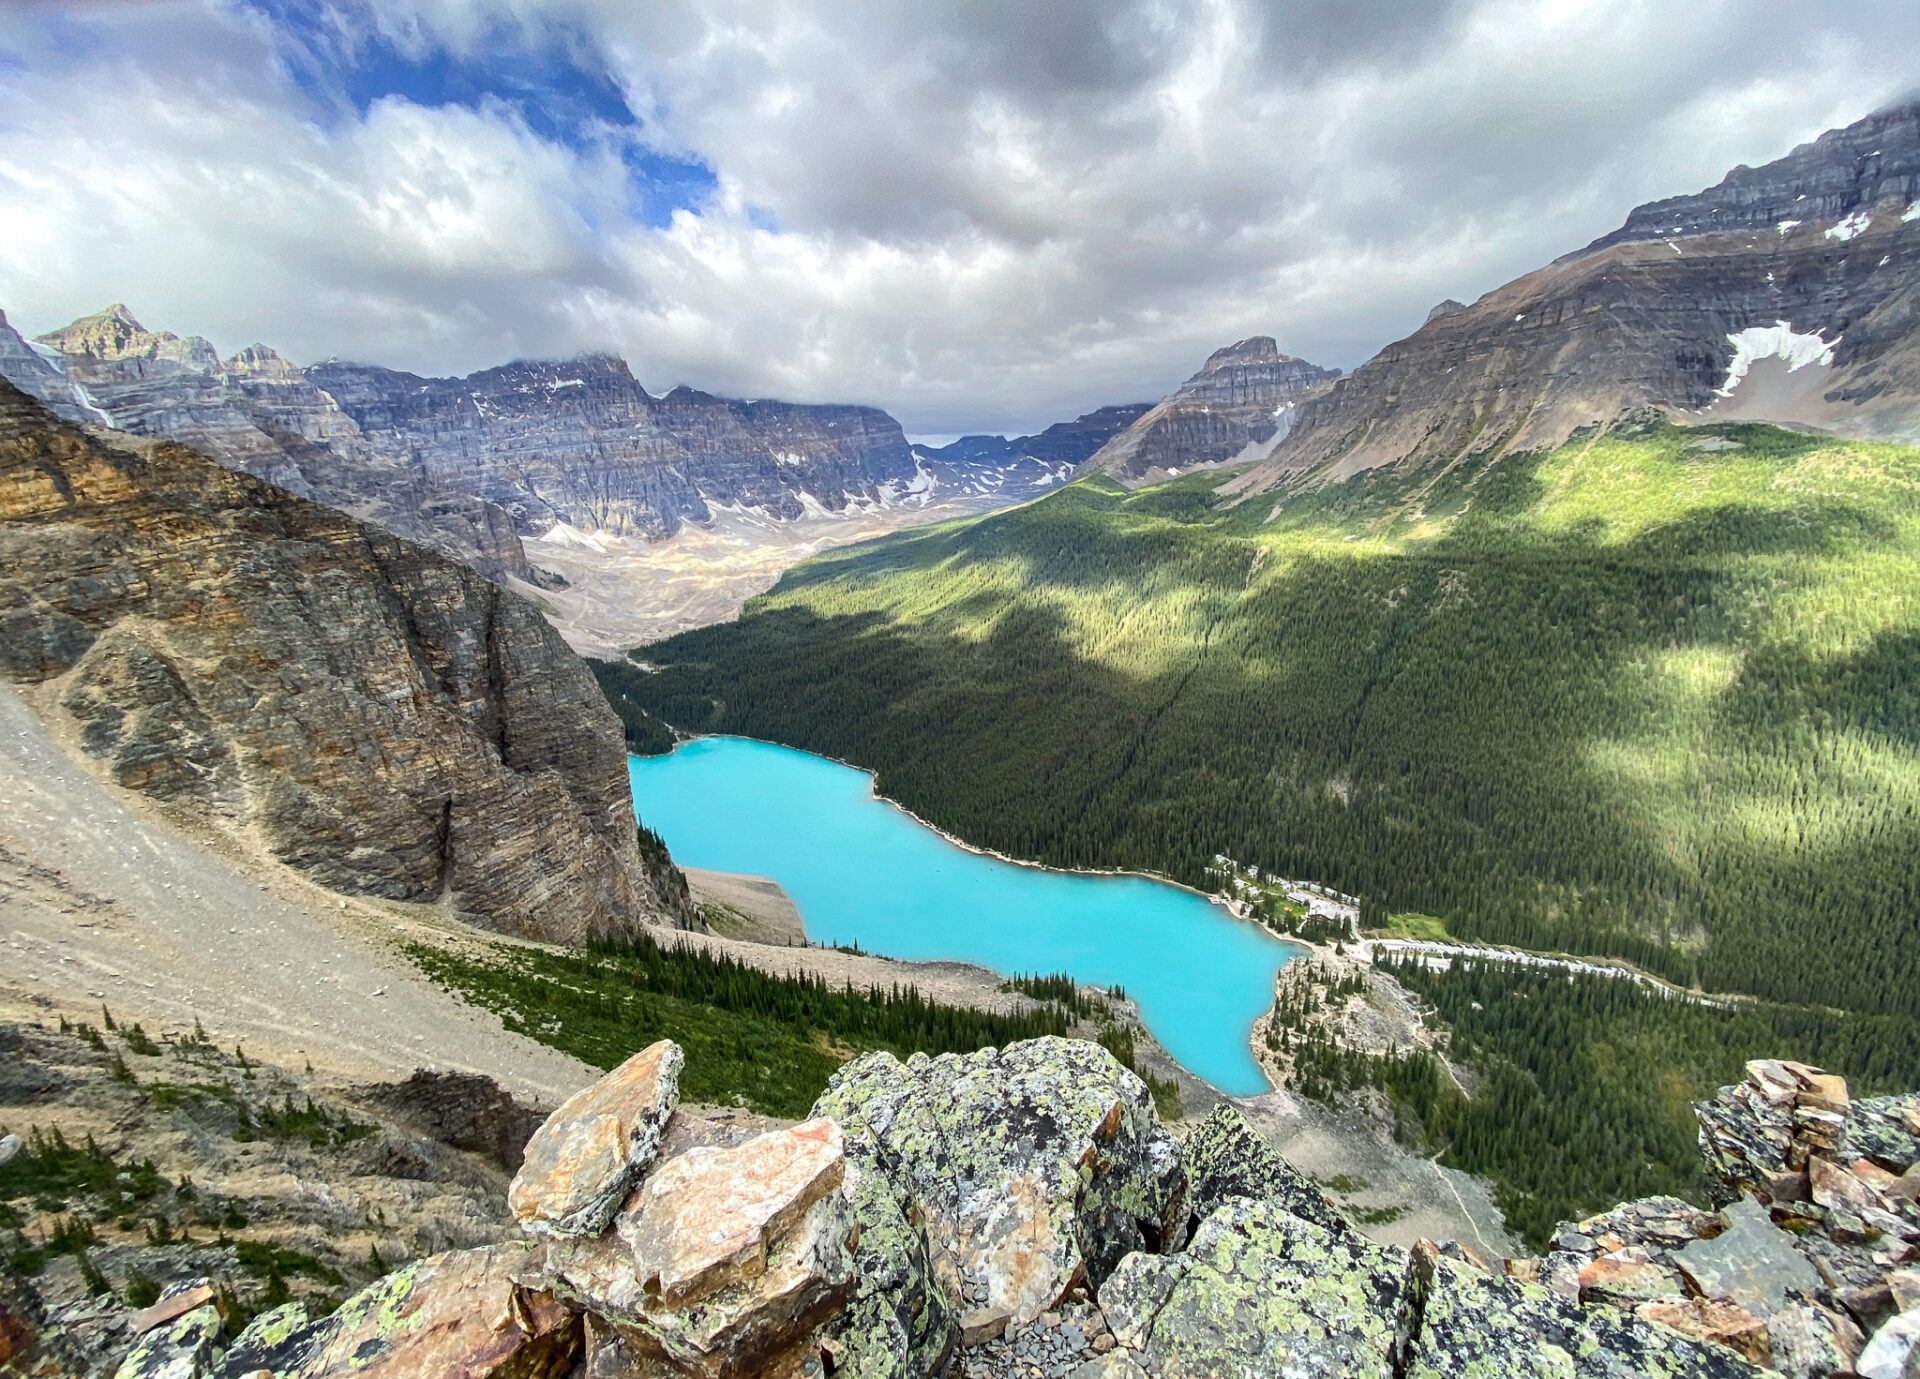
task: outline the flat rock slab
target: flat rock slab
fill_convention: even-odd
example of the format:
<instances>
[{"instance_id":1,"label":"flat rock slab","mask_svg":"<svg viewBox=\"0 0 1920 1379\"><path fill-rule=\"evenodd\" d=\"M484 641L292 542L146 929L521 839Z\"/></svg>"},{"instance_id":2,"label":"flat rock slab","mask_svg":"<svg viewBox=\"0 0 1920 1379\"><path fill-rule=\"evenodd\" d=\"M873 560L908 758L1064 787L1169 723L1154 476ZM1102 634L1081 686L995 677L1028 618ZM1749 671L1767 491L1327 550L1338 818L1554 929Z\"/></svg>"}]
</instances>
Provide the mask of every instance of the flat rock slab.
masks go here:
<instances>
[{"instance_id":1,"label":"flat rock slab","mask_svg":"<svg viewBox=\"0 0 1920 1379\"><path fill-rule=\"evenodd\" d=\"M700 1145L665 1163L647 1179L615 1227L637 1260L644 1286L669 1306L682 1306L737 1279L764 1274L770 1244L788 1232L809 1207L840 1186L844 1176L845 1158L841 1129L830 1120L815 1119L790 1129L763 1134L731 1150Z\"/></svg>"},{"instance_id":2,"label":"flat rock slab","mask_svg":"<svg viewBox=\"0 0 1920 1379\"><path fill-rule=\"evenodd\" d=\"M197 1379L208 1372L223 1326L206 1279L175 1285L140 1316L151 1317L141 1336L115 1372L115 1379Z\"/></svg>"},{"instance_id":3,"label":"flat rock slab","mask_svg":"<svg viewBox=\"0 0 1920 1379\"><path fill-rule=\"evenodd\" d=\"M524 1287L550 1291L598 1318L592 1373L613 1365L616 1351L641 1374L717 1377L760 1373L768 1365L806 1362L795 1350L844 1306L854 1289L853 1212L841 1186L846 1164L839 1128L829 1121L820 1120L764 1133L733 1149L699 1145L660 1166L630 1198L611 1231L600 1237L554 1237L517 1276Z\"/></svg>"},{"instance_id":4,"label":"flat rock slab","mask_svg":"<svg viewBox=\"0 0 1920 1379\"><path fill-rule=\"evenodd\" d=\"M1703 1297L1713 1300L1728 1301L1763 1316L1781 1307L1790 1288L1812 1295L1823 1288L1822 1276L1795 1246L1791 1235L1774 1225L1766 1208L1747 1196L1722 1211L1729 1227L1715 1238L1697 1240L1673 1254L1674 1261Z\"/></svg>"},{"instance_id":5,"label":"flat rock slab","mask_svg":"<svg viewBox=\"0 0 1920 1379\"><path fill-rule=\"evenodd\" d=\"M1405 1252L1327 1229L1289 1214L1276 1203L1229 1197L1200 1227L1183 1255L1130 1254L1099 1292L1102 1309L1119 1342L1147 1372L1163 1379L1206 1379L1219 1375L1279 1379L1308 1375L1321 1379L1389 1379L1412 1321L1409 1267Z\"/></svg>"},{"instance_id":6,"label":"flat rock slab","mask_svg":"<svg viewBox=\"0 0 1920 1379\"><path fill-rule=\"evenodd\" d=\"M1760 1372L1729 1349L1605 1307L1583 1308L1533 1285L1487 1275L1440 1257L1426 1255L1418 1258L1425 1291L1420 1332L1412 1343L1405 1379L1759 1379Z\"/></svg>"},{"instance_id":7,"label":"flat rock slab","mask_svg":"<svg viewBox=\"0 0 1920 1379\"><path fill-rule=\"evenodd\" d=\"M523 1162L509 1189L509 1206L522 1226L531 1233L561 1236L594 1235L605 1229L655 1154L662 1131L677 1105L684 1055L677 1044L664 1039L643 1050L559 1106L526 1143Z\"/></svg>"}]
</instances>

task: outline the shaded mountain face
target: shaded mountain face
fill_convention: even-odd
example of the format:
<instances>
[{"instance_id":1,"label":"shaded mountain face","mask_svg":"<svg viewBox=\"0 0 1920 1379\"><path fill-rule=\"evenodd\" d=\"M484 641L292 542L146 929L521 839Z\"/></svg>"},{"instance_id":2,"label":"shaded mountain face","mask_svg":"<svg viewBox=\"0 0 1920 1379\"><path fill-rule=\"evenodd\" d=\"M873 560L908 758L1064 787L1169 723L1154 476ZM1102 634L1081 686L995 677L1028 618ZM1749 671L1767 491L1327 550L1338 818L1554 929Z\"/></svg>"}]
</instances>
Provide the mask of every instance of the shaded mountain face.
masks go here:
<instances>
[{"instance_id":1,"label":"shaded mountain face","mask_svg":"<svg viewBox=\"0 0 1920 1379\"><path fill-rule=\"evenodd\" d=\"M620 725L584 667L531 604L437 553L171 444L81 432L0 381L0 671L18 681L55 683L42 708L69 715L83 748L106 762L117 782L159 800L201 808L330 888L406 901L443 903L462 918L501 931L565 943L677 916L684 895L669 865L650 871L638 852ZM158 349L144 361L158 375L175 361Z\"/></svg>"},{"instance_id":2,"label":"shaded mountain face","mask_svg":"<svg viewBox=\"0 0 1920 1379\"><path fill-rule=\"evenodd\" d=\"M996 467L954 462L930 472L917 465L897 421L877 408L724 399L683 387L656 398L643 388L617 356L591 355L568 361L520 361L462 378L434 378L336 360L301 369L260 344L224 359L205 339L147 330L120 304L28 343L0 324L0 372L68 418L181 441L220 461L464 559L493 579L507 574L535 582L520 537L562 532L657 538L726 510L746 510L780 521L851 510L876 514L986 492L1009 481Z\"/></svg>"},{"instance_id":3,"label":"shaded mountain face","mask_svg":"<svg viewBox=\"0 0 1920 1379\"><path fill-rule=\"evenodd\" d=\"M1446 302L1418 329L1297 410L1294 427L1267 463L1234 486L1258 489L1319 465L1339 476L1383 464L1552 447L1577 430L1652 406L1680 421L1752 419L1807 426L1853 437L1920 439L1920 105L1910 102L1824 136L1761 168L1737 168L1715 188L1637 208L1619 230L1462 308Z\"/></svg>"},{"instance_id":4,"label":"shaded mountain face","mask_svg":"<svg viewBox=\"0 0 1920 1379\"><path fill-rule=\"evenodd\" d=\"M647 393L619 358L597 354L568 361L521 361L459 379L430 379L370 366L330 361L306 371L354 423L371 454L387 463L411 468L435 487L483 497L508 511L522 534L542 535L559 523L583 532L646 537L669 535L685 520L705 521L714 506L752 507L787 521L815 512L901 501L915 473L905 438L894 418L874 408L731 401L683 387L657 398Z\"/></svg>"},{"instance_id":5,"label":"shaded mountain face","mask_svg":"<svg viewBox=\"0 0 1920 1379\"><path fill-rule=\"evenodd\" d=\"M228 466L254 474L290 492L342 509L474 566L489 577L534 578L511 520L503 510L474 495L435 487L413 466L388 462L371 452L353 420L300 370L263 345L252 346L224 361L205 339L148 331L120 304L26 344L8 327L0 327L0 373L67 419L180 442ZM50 366L60 382L53 385L26 372L21 352Z\"/></svg>"},{"instance_id":6,"label":"shaded mountain face","mask_svg":"<svg viewBox=\"0 0 1920 1379\"><path fill-rule=\"evenodd\" d=\"M984 496L996 494L1020 496L1023 490L1041 491L1067 481L1075 469L1150 409L1151 403L1134 403L1102 407L1068 422L1055 423L1039 434L1009 438L997 435L968 435L940 448L916 444L912 449L923 470L954 491Z\"/></svg>"},{"instance_id":7,"label":"shaded mountain face","mask_svg":"<svg viewBox=\"0 0 1920 1379\"><path fill-rule=\"evenodd\" d=\"M1087 463L1126 483L1151 482L1199 467L1264 459L1289 432L1298 405L1323 391L1340 373L1279 352L1271 336L1246 339L1214 353L1200 371L1102 447Z\"/></svg>"}]
</instances>

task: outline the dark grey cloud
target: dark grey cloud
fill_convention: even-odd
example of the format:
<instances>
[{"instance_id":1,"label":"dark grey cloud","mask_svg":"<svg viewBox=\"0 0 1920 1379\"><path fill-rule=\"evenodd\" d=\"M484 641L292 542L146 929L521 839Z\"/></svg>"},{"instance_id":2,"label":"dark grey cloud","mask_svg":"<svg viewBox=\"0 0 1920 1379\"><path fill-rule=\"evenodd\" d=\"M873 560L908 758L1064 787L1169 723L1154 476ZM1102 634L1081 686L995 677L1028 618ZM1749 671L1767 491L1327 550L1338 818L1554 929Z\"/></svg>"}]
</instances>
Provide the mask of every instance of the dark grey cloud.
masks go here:
<instances>
[{"instance_id":1,"label":"dark grey cloud","mask_svg":"<svg viewBox=\"0 0 1920 1379\"><path fill-rule=\"evenodd\" d=\"M1759 163L1910 88L1920 60L1920 12L1889 0L1693 0L1682 6L1633 0L791 0L493 0L333 0L299 7L334 36L295 42L282 0L163 0L146 6L50 5L0 11L0 48L13 57L0 93L0 307L41 329L118 298L160 325L207 333L226 349L260 337L303 359L344 352L422 371L470 370L518 354L617 347L649 385L880 403L925 433L1031 428L1101 403L1158 396L1222 342L1259 332L1314 360L1349 367L1418 324L1434 300L1476 295L1614 227L1634 203L1714 183L1735 162ZM391 90L350 69L367 52L394 54ZM521 88L476 91L474 74L505 69Z\"/></svg>"}]
</instances>

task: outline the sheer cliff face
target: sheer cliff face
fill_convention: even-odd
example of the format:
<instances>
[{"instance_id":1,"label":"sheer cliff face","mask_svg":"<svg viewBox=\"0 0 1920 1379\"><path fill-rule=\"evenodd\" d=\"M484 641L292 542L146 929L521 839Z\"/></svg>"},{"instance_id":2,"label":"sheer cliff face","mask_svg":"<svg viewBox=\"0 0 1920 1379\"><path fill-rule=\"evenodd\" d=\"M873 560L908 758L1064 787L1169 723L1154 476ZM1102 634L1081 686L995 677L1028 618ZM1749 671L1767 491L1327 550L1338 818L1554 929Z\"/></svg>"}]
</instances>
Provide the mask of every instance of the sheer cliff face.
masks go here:
<instances>
[{"instance_id":1,"label":"sheer cliff face","mask_svg":"<svg viewBox=\"0 0 1920 1379\"><path fill-rule=\"evenodd\" d=\"M181 442L230 467L245 470L293 493L337 507L471 564L492 579L508 574L533 580L517 532L505 513L473 495L433 489L416 471L379 460L365 444L354 421L298 369L264 346L255 345L224 361L205 339L147 331L123 306L117 305L40 338L66 395L18 367L12 344L38 358L10 329L0 324L0 373L68 419Z\"/></svg>"},{"instance_id":2,"label":"sheer cliff face","mask_svg":"<svg viewBox=\"0 0 1920 1379\"><path fill-rule=\"evenodd\" d=\"M1235 486L1256 489L1318 465L1340 475L1399 461L1447 460L1464 453L1544 448L1563 442L1575 429L1651 405L1681 420L1764 419L1864 437L1920 438L1920 105L1909 104L1835 131L1760 169L1739 168L1714 189L1637 208L1620 230L1461 309L1442 311L1298 411L1293 428L1269 461Z\"/></svg>"},{"instance_id":3,"label":"sheer cliff face","mask_svg":"<svg viewBox=\"0 0 1920 1379\"><path fill-rule=\"evenodd\" d=\"M328 887L448 907L466 920L502 931L568 943L659 919L668 879L650 877L637 851L621 729L583 665L529 604L436 553L165 442L126 451L57 421L32 400L0 381L0 670L19 681L51 681L86 750L105 761L118 782L161 800L201 806Z\"/></svg>"},{"instance_id":4,"label":"sheer cliff face","mask_svg":"<svg viewBox=\"0 0 1920 1379\"><path fill-rule=\"evenodd\" d=\"M0 326L0 372L71 418L181 441L222 462L450 553L488 574L533 578L519 540L564 525L584 532L656 538L712 516L712 506L751 507L780 520L842 509L924 505L928 497L898 423L879 409L728 400L683 388L655 398L612 356L518 362L462 378L438 379L334 360L302 370L259 344L224 360L206 340L147 330L119 305L39 338L52 363ZM80 399L91 401L98 415L81 416Z\"/></svg>"},{"instance_id":5,"label":"sheer cliff face","mask_svg":"<svg viewBox=\"0 0 1920 1379\"><path fill-rule=\"evenodd\" d=\"M1213 354L1199 373L1107 443L1088 461L1089 467L1107 472L1123 482L1152 482L1201 466L1264 459L1287 433L1298 405L1325 389L1339 373L1279 352L1272 337L1246 339Z\"/></svg>"},{"instance_id":6,"label":"sheer cliff face","mask_svg":"<svg viewBox=\"0 0 1920 1379\"><path fill-rule=\"evenodd\" d=\"M542 535L558 523L589 532L656 537L711 516L709 504L752 506L782 519L895 497L915 475L912 459L897 421L875 408L730 401L681 387L657 399L645 391L616 356L586 356L568 361L522 361L459 379L432 379L366 366L328 361L306 373L351 418L371 453L387 464L410 469L435 488L483 497L508 511L522 534Z\"/></svg>"}]
</instances>

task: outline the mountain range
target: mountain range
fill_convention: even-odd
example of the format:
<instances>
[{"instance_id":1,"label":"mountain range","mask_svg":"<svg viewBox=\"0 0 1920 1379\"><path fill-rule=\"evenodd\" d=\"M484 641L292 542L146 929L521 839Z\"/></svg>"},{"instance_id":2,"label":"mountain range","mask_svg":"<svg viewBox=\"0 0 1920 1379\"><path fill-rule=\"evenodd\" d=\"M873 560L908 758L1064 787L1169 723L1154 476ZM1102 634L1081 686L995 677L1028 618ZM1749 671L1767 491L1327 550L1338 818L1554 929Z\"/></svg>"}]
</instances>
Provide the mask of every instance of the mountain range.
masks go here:
<instances>
[{"instance_id":1,"label":"mountain range","mask_svg":"<svg viewBox=\"0 0 1920 1379\"><path fill-rule=\"evenodd\" d=\"M258 343L225 358L204 338L146 329L124 305L117 304L27 342L0 315L0 373L68 421L175 440L294 493L334 506L470 563L489 577L544 582L526 558L523 537L658 540L727 512L777 524L830 515L903 516L956 501L971 511L1054 487L1133 415L1128 409L1106 409L990 452L963 448L915 452L895 419L876 408L725 399L682 386L657 397L644 389L619 357L593 353L562 361L518 361L460 378L433 378L335 359L302 368Z\"/></svg>"}]
</instances>

